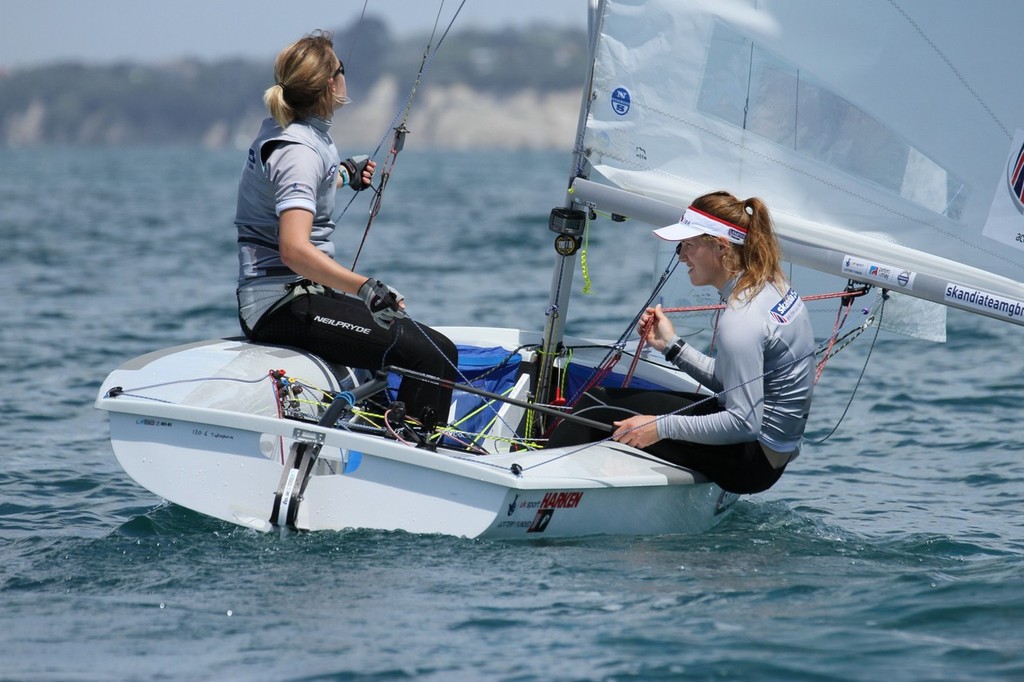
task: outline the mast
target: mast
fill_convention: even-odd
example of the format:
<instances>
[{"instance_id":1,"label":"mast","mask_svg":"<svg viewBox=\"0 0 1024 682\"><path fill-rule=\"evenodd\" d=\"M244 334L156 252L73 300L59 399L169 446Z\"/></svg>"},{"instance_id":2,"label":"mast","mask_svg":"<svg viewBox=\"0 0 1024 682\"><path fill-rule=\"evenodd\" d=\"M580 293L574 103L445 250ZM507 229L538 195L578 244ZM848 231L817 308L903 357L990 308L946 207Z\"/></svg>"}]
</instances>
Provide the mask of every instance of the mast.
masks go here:
<instances>
[{"instance_id":1,"label":"mast","mask_svg":"<svg viewBox=\"0 0 1024 682\"><path fill-rule=\"evenodd\" d=\"M589 176L590 165L586 158L583 142L592 95L593 72L604 0L588 0L588 71L581 96L581 103L568 185L563 206L552 209L548 228L556 234L554 245L556 260L552 277L541 350L541 356L535 400L539 402L550 402L552 373L555 356L561 349L577 257L587 219L586 213L575 208L571 192L572 184L577 177L585 178Z\"/></svg>"}]
</instances>

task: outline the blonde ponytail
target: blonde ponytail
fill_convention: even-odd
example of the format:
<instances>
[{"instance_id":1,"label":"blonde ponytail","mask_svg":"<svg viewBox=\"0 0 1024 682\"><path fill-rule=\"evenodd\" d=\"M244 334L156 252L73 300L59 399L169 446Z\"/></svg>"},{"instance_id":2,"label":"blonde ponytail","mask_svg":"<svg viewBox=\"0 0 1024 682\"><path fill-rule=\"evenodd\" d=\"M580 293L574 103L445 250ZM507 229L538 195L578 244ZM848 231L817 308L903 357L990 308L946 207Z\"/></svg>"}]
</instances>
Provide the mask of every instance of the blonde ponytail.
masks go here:
<instances>
[{"instance_id":1,"label":"blonde ponytail","mask_svg":"<svg viewBox=\"0 0 1024 682\"><path fill-rule=\"evenodd\" d=\"M295 120L312 116L329 119L334 111L335 97L330 85L335 69L336 57L334 53L331 32L315 31L285 48L277 55L274 68L275 83L264 91L264 102L270 114L281 127L285 127Z\"/></svg>"},{"instance_id":2,"label":"blonde ponytail","mask_svg":"<svg viewBox=\"0 0 1024 682\"><path fill-rule=\"evenodd\" d=\"M285 99L283 84L279 82L266 89L263 96L263 100L270 114L281 127L285 127L290 123L297 118L293 109L290 107Z\"/></svg>"}]
</instances>

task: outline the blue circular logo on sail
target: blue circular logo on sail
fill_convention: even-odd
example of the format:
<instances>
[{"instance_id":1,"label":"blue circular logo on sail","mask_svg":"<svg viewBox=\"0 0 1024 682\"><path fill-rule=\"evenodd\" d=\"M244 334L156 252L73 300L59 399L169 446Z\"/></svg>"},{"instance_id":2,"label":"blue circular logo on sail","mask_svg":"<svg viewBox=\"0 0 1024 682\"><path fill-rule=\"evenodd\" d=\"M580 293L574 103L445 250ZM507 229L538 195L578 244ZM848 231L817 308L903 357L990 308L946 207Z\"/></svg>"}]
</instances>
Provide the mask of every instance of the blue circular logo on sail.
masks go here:
<instances>
[{"instance_id":1,"label":"blue circular logo on sail","mask_svg":"<svg viewBox=\"0 0 1024 682\"><path fill-rule=\"evenodd\" d=\"M631 97L629 91L624 88L620 87L614 90L611 95L611 105L613 110L617 115L622 116L628 113L631 105Z\"/></svg>"}]
</instances>

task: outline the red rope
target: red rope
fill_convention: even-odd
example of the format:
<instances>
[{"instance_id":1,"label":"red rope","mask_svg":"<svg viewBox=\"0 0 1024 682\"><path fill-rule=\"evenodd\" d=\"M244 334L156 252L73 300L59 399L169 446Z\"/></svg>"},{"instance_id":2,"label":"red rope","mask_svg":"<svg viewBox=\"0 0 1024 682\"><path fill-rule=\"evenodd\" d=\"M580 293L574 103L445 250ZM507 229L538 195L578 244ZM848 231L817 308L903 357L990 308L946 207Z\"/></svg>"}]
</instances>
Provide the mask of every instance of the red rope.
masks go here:
<instances>
[{"instance_id":1,"label":"red rope","mask_svg":"<svg viewBox=\"0 0 1024 682\"><path fill-rule=\"evenodd\" d=\"M641 352L646 342L647 336L654 322L654 316L639 330L640 336L636 350L622 386L627 387L631 381L641 356ZM804 302L837 298L850 298L845 307L847 315L852 305L852 299L866 294L868 289L847 291L819 294L800 297ZM662 308L663 312L668 313L699 312L725 309L725 304L714 304L716 305L693 306ZM840 318L844 319L841 308L837 318L829 348L835 341L835 331L840 325ZM816 382L824 368L824 361L816 372Z\"/></svg>"}]
</instances>

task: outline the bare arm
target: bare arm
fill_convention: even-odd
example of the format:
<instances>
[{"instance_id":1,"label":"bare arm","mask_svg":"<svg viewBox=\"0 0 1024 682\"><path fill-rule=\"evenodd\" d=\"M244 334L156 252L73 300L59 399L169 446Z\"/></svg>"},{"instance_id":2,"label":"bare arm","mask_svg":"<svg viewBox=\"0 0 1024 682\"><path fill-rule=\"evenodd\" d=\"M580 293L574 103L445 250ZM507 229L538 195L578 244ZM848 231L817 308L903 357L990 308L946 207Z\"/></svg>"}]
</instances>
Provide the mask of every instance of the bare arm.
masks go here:
<instances>
[{"instance_id":1,"label":"bare arm","mask_svg":"<svg viewBox=\"0 0 1024 682\"><path fill-rule=\"evenodd\" d=\"M282 212L280 216L279 243L282 261L295 273L314 282L339 291L355 294L368 278L344 267L314 246L310 240L313 222L313 214L301 208L294 208Z\"/></svg>"}]
</instances>

